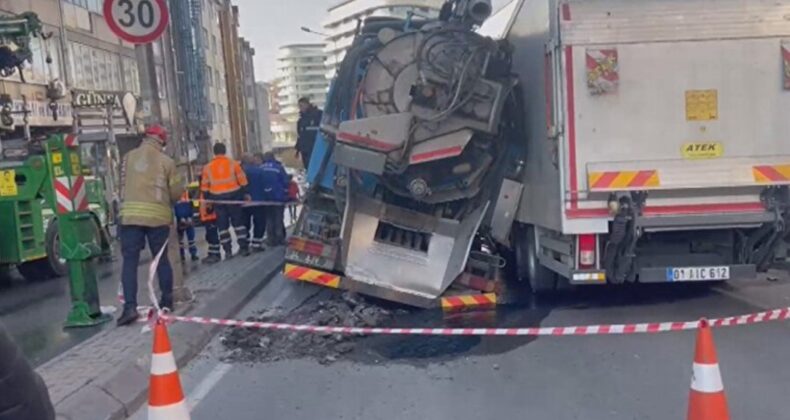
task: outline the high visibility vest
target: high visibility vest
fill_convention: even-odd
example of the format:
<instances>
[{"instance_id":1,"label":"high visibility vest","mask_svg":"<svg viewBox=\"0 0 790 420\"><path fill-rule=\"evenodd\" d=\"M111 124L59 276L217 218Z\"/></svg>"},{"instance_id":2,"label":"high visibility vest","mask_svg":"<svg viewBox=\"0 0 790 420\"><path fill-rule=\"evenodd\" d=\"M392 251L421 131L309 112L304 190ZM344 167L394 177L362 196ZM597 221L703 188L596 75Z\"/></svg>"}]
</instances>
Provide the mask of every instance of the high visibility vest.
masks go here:
<instances>
[{"instance_id":1,"label":"high visibility vest","mask_svg":"<svg viewBox=\"0 0 790 420\"><path fill-rule=\"evenodd\" d=\"M201 179L201 191L210 193L214 195L219 195L231 193L237 191L248 184L246 176L239 163L225 156L217 156L205 166L204 166Z\"/></svg>"},{"instance_id":2,"label":"high visibility vest","mask_svg":"<svg viewBox=\"0 0 790 420\"><path fill-rule=\"evenodd\" d=\"M207 208L207 204L203 201L204 197L202 191L200 195L200 200L201 200L199 209L200 219L202 223L212 222L217 219L217 214L212 210L210 213Z\"/></svg>"}]
</instances>

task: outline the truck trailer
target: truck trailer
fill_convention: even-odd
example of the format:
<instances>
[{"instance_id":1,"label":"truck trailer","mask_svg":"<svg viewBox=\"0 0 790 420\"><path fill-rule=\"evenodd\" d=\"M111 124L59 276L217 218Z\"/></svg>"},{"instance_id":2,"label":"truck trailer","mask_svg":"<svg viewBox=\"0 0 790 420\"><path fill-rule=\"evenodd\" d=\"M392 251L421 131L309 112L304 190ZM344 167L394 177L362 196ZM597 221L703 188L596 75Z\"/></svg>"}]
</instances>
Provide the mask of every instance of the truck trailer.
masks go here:
<instances>
[{"instance_id":1,"label":"truck trailer","mask_svg":"<svg viewBox=\"0 0 790 420\"><path fill-rule=\"evenodd\" d=\"M496 277L506 263L538 293L554 290L560 280L583 286L628 283L724 281L751 278L785 253L790 175L790 117L790 0L514 0L491 17L491 2L480 0L448 0L437 20L366 20L339 69L328 98L322 130L307 173L311 186L286 254L286 276L421 306L431 306L466 276Z\"/></svg>"}]
</instances>

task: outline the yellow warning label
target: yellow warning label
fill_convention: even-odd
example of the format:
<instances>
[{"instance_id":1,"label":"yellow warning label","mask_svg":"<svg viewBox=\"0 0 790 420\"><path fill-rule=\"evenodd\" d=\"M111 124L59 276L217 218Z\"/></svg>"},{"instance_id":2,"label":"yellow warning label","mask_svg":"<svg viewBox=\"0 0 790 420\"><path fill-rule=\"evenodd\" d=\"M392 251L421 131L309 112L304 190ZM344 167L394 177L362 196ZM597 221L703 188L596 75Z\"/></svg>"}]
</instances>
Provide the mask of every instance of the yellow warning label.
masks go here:
<instances>
[{"instance_id":1,"label":"yellow warning label","mask_svg":"<svg viewBox=\"0 0 790 420\"><path fill-rule=\"evenodd\" d=\"M62 154L58 152L52 154L52 163L55 164L60 164L62 161Z\"/></svg>"},{"instance_id":2,"label":"yellow warning label","mask_svg":"<svg viewBox=\"0 0 790 420\"><path fill-rule=\"evenodd\" d=\"M717 90L689 90L685 92L686 118L689 121L706 121L718 119L718 99Z\"/></svg>"},{"instance_id":3,"label":"yellow warning label","mask_svg":"<svg viewBox=\"0 0 790 420\"><path fill-rule=\"evenodd\" d=\"M681 148L682 156L686 159L708 159L721 157L723 154L723 144L719 142L697 142L693 143L685 143Z\"/></svg>"},{"instance_id":4,"label":"yellow warning label","mask_svg":"<svg viewBox=\"0 0 790 420\"><path fill-rule=\"evenodd\" d=\"M9 196L16 196L18 192L17 186L15 178L16 178L15 170L4 170L0 172L0 196L6 197Z\"/></svg>"}]
</instances>

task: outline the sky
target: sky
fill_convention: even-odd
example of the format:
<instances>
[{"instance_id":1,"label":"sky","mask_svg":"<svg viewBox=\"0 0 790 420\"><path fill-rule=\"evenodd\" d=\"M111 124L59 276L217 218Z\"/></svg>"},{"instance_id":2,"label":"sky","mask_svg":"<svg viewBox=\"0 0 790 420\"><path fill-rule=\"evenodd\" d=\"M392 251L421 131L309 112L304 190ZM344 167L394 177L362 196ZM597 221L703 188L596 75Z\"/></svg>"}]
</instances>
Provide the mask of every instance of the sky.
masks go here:
<instances>
[{"instance_id":1,"label":"sky","mask_svg":"<svg viewBox=\"0 0 790 420\"><path fill-rule=\"evenodd\" d=\"M337 2L337 0L232 0L239 7L240 15L240 32L243 37L250 41L255 51L255 61L256 79L262 81L269 81L275 76L275 59L279 46L296 43L319 43L323 41L322 36L303 32L300 27L305 26L319 32L322 31L321 23L326 16L329 5ZM495 11L510 0L492 0Z\"/></svg>"}]
</instances>

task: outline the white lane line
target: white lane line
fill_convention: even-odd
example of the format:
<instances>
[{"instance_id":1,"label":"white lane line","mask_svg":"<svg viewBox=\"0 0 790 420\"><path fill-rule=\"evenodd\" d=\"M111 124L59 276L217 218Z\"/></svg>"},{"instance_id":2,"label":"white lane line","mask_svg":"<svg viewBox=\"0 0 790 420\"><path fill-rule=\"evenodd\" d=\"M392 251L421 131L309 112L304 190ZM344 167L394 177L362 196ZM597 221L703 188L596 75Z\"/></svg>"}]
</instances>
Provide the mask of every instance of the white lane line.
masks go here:
<instances>
[{"instance_id":1,"label":"white lane line","mask_svg":"<svg viewBox=\"0 0 790 420\"><path fill-rule=\"evenodd\" d=\"M203 400L226 374L232 369L233 365L220 362L203 378L188 396L187 400L191 411Z\"/></svg>"}]
</instances>

